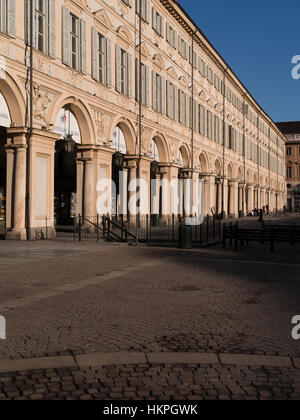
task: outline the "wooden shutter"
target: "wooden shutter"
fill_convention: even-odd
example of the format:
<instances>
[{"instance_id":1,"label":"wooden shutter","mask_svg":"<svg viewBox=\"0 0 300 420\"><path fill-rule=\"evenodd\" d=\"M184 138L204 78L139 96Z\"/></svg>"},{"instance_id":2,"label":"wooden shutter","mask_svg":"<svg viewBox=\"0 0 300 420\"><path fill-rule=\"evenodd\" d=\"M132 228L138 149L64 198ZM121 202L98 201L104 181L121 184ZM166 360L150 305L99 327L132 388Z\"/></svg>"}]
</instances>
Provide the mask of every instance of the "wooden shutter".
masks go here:
<instances>
[{"instance_id":1,"label":"wooden shutter","mask_svg":"<svg viewBox=\"0 0 300 420\"><path fill-rule=\"evenodd\" d=\"M63 6L62 11L63 9L63 33L62 40L63 46L62 44L63 54L63 63L68 66L71 66L71 47L70 43L71 39L70 33L70 12L67 7Z\"/></svg>"},{"instance_id":2,"label":"wooden shutter","mask_svg":"<svg viewBox=\"0 0 300 420\"><path fill-rule=\"evenodd\" d=\"M136 93L135 97L137 102L139 102L139 86L140 76L139 78L140 70L139 60L140 59L136 58L135 63L136 65L135 70L135 74L136 84L135 82L136 89Z\"/></svg>"},{"instance_id":3,"label":"wooden shutter","mask_svg":"<svg viewBox=\"0 0 300 420\"><path fill-rule=\"evenodd\" d=\"M154 70L152 70L152 104L153 110L157 111L157 103L156 86L156 74Z\"/></svg>"},{"instance_id":4,"label":"wooden shutter","mask_svg":"<svg viewBox=\"0 0 300 420\"><path fill-rule=\"evenodd\" d=\"M127 91L127 96L131 97L132 95L132 57L128 52L127 55Z\"/></svg>"},{"instance_id":5,"label":"wooden shutter","mask_svg":"<svg viewBox=\"0 0 300 420\"><path fill-rule=\"evenodd\" d=\"M149 79L149 70L148 66L145 66L145 87L146 93L145 91L146 100L145 105L148 106L149 106L150 100L150 95L149 84L150 86Z\"/></svg>"},{"instance_id":6,"label":"wooden shutter","mask_svg":"<svg viewBox=\"0 0 300 420\"><path fill-rule=\"evenodd\" d=\"M163 77L161 77L161 82L162 86L161 93L161 110L162 114L166 114L166 79Z\"/></svg>"},{"instance_id":7,"label":"wooden shutter","mask_svg":"<svg viewBox=\"0 0 300 420\"><path fill-rule=\"evenodd\" d=\"M121 92L121 49L117 44L116 47L116 57L115 61L116 67L116 90L119 92Z\"/></svg>"},{"instance_id":8,"label":"wooden shutter","mask_svg":"<svg viewBox=\"0 0 300 420\"><path fill-rule=\"evenodd\" d=\"M152 9L152 27L156 32L157 30L156 15L156 11L154 7Z\"/></svg>"},{"instance_id":9,"label":"wooden shutter","mask_svg":"<svg viewBox=\"0 0 300 420\"><path fill-rule=\"evenodd\" d=\"M15 38L16 36L16 0L8 0L7 3L7 20L8 18L7 25L7 34L10 36Z\"/></svg>"},{"instance_id":10,"label":"wooden shutter","mask_svg":"<svg viewBox=\"0 0 300 420\"><path fill-rule=\"evenodd\" d=\"M160 16L160 33L161 37L164 37L164 21L165 21L163 16Z\"/></svg>"},{"instance_id":11,"label":"wooden shutter","mask_svg":"<svg viewBox=\"0 0 300 420\"><path fill-rule=\"evenodd\" d=\"M149 0L145 0L146 4L146 6L145 4L146 10L145 19L148 24L150 21L150 5Z\"/></svg>"},{"instance_id":12,"label":"wooden shutter","mask_svg":"<svg viewBox=\"0 0 300 420\"><path fill-rule=\"evenodd\" d=\"M99 56L98 52L99 48L99 35L98 31L94 28L92 28L92 78L97 81L99 81Z\"/></svg>"},{"instance_id":13,"label":"wooden shutter","mask_svg":"<svg viewBox=\"0 0 300 420\"><path fill-rule=\"evenodd\" d=\"M57 38L56 29L56 1L54 0L49 0L48 11L48 29L49 27L48 34L48 44L49 46L48 51L49 55L53 58L56 58L56 36Z\"/></svg>"},{"instance_id":14,"label":"wooden shutter","mask_svg":"<svg viewBox=\"0 0 300 420\"><path fill-rule=\"evenodd\" d=\"M80 21L80 60L81 66L80 64L80 69L82 73L86 73L86 23L82 18Z\"/></svg>"},{"instance_id":15,"label":"wooden shutter","mask_svg":"<svg viewBox=\"0 0 300 420\"><path fill-rule=\"evenodd\" d=\"M106 85L109 87L113 86L112 85L112 74L111 65L112 61L111 48L111 41L110 39L106 39L106 55L105 59L106 67Z\"/></svg>"}]
</instances>

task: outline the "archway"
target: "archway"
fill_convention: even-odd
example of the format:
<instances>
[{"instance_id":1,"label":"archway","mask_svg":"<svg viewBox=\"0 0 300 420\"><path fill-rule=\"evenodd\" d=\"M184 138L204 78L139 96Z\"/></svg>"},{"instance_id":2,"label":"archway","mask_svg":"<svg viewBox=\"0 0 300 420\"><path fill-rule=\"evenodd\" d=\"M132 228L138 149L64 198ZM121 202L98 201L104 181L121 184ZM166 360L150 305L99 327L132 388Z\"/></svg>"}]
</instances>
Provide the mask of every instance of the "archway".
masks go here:
<instances>
[{"instance_id":1,"label":"archway","mask_svg":"<svg viewBox=\"0 0 300 420\"><path fill-rule=\"evenodd\" d=\"M6 101L0 91L0 236L5 235L6 223L6 203L7 179L7 171L6 144L6 139L7 133L6 129L11 126L11 119L9 110Z\"/></svg>"},{"instance_id":2,"label":"archway","mask_svg":"<svg viewBox=\"0 0 300 420\"><path fill-rule=\"evenodd\" d=\"M67 226L73 226L77 210L77 166L76 162L77 150L78 145L81 144L81 132L77 120L70 107L67 105L60 110L55 123L55 132L62 137L56 142L55 149L55 174L54 189L55 193L54 204L54 214L57 230L62 230Z\"/></svg>"}]
</instances>

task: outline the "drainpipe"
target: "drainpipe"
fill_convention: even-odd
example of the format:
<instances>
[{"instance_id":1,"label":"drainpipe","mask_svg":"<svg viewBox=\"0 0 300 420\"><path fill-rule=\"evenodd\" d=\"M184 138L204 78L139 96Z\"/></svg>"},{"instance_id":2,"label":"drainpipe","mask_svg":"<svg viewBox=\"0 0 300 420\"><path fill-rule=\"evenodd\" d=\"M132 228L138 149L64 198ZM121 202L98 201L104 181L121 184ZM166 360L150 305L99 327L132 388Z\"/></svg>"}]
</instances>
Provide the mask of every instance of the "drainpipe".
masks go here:
<instances>
[{"instance_id":1,"label":"drainpipe","mask_svg":"<svg viewBox=\"0 0 300 420\"><path fill-rule=\"evenodd\" d=\"M222 218L225 218L225 193L224 189L225 185L225 159L226 151L225 153L226 147L225 143L226 139L226 89L226 73L228 69L228 66L227 68L223 70L223 85L224 89L223 96L223 155L222 184Z\"/></svg>"},{"instance_id":2,"label":"drainpipe","mask_svg":"<svg viewBox=\"0 0 300 420\"><path fill-rule=\"evenodd\" d=\"M30 91L30 95L29 93L30 101L29 106L30 110L29 129L27 136L27 142L26 165L26 225L26 230L27 240L30 241L30 145L32 136L33 126L33 34L33 20L34 16L33 9L33 0L30 0L30 51L29 69Z\"/></svg>"},{"instance_id":3,"label":"drainpipe","mask_svg":"<svg viewBox=\"0 0 300 420\"><path fill-rule=\"evenodd\" d=\"M140 176L140 167L142 151L142 92L142 50L141 46L142 40L142 3L140 0L139 15L139 106L138 129L138 156L136 176L136 197L138 196L138 192L141 193ZM136 205L136 245L139 246L139 230L140 214ZM141 196L139 201L140 205L139 207L141 208Z\"/></svg>"}]
</instances>

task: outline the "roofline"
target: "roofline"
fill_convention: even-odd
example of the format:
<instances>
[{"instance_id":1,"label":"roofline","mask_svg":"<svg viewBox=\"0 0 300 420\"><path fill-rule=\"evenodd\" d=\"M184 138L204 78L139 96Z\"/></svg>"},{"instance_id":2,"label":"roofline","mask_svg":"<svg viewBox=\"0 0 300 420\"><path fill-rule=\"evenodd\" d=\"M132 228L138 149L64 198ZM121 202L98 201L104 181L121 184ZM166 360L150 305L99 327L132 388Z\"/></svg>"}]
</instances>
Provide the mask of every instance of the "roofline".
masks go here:
<instances>
[{"instance_id":1,"label":"roofline","mask_svg":"<svg viewBox=\"0 0 300 420\"><path fill-rule=\"evenodd\" d=\"M200 28L190 16L180 3L176 0L159 0L164 6L168 3L171 4L174 8L178 7L180 10L195 28L193 31L195 33L199 32L200 34L216 54L219 59L224 63L219 63L223 67L223 71L227 72L229 70L237 81L239 82L242 88L246 92L245 96L249 95L249 99L259 108L258 113L259 114L263 113L272 124L276 132L285 137L283 133L279 130L276 124L266 111L261 107L257 101L238 77L226 61L209 40Z\"/></svg>"}]
</instances>

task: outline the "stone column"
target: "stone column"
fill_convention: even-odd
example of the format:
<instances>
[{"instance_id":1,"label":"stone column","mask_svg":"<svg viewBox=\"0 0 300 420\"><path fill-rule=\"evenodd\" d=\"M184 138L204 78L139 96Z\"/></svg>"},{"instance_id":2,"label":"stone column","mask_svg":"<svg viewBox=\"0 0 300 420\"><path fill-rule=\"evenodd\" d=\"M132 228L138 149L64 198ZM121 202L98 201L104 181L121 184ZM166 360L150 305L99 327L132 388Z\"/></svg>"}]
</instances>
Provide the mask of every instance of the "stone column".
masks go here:
<instances>
[{"instance_id":1,"label":"stone column","mask_svg":"<svg viewBox=\"0 0 300 420\"><path fill-rule=\"evenodd\" d=\"M254 203L254 186L252 185L250 186L248 186L248 192L247 190L248 196L248 208L246 209L248 212L253 210L255 206Z\"/></svg>"},{"instance_id":2,"label":"stone column","mask_svg":"<svg viewBox=\"0 0 300 420\"><path fill-rule=\"evenodd\" d=\"M207 210L207 214L211 215L212 213L212 209L214 206L215 198L214 200L215 188L215 177L214 175L210 175L206 177L208 185L207 186L208 194L208 198L207 202L208 206Z\"/></svg>"},{"instance_id":3,"label":"stone column","mask_svg":"<svg viewBox=\"0 0 300 420\"><path fill-rule=\"evenodd\" d=\"M84 163L82 160L78 159L77 158L76 163L77 170L76 173L77 179L76 183L77 187L76 189L77 193L77 200L76 215L78 216L83 214L83 185L84 167Z\"/></svg>"},{"instance_id":4,"label":"stone column","mask_svg":"<svg viewBox=\"0 0 300 420\"><path fill-rule=\"evenodd\" d=\"M136 201L136 174L137 170L136 163L135 161L130 161L128 165L129 177L129 186L130 188L128 192L128 210L129 218L131 222L135 223L136 219L137 204Z\"/></svg>"},{"instance_id":5,"label":"stone column","mask_svg":"<svg viewBox=\"0 0 300 420\"><path fill-rule=\"evenodd\" d=\"M162 212L162 216L165 217L169 215L170 215L170 193L169 176L167 168L161 168L162 178L161 180L162 184L162 198L161 196L162 201L161 206Z\"/></svg>"},{"instance_id":6,"label":"stone column","mask_svg":"<svg viewBox=\"0 0 300 420\"><path fill-rule=\"evenodd\" d=\"M84 207L83 205L84 211L84 217L89 218L93 218L95 215L95 199L94 201L95 195L95 169L93 161L91 157L90 159L85 159L84 164Z\"/></svg>"},{"instance_id":7,"label":"stone column","mask_svg":"<svg viewBox=\"0 0 300 420\"><path fill-rule=\"evenodd\" d=\"M12 231L7 233L7 239L26 240L27 235L26 234L25 218L26 208L26 145L18 145L15 150L15 176L14 183L13 206L13 210L12 221L13 227Z\"/></svg>"},{"instance_id":8,"label":"stone column","mask_svg":"<svg viewBox=\"0 0 300 420\"><path fill-rule=\"evenodd\" d=\"M225 216L228 216L228 212L229 196L229 183L228 179L224 179L223 184L223 189L224 199L223 203L224 209L223 208Z\"/></svg>"},{"instance_id":9,"label":"stone column","mask_svg":"<svg viewBox=\"0 0 300 420\"><path fill-rule=\"evenodd\" d=\"M229 202L230 215L234 217L238 217L238 203L239 185L237 181L233 181L229 183L230 187L230 204Z\"/></svg>"},{"instance_id":10,"label":"stone column","mask_svg":"<svg viewBox=\"0 0 300 420\"><path fill-rule=\"evenodd\" d=\"M6 152L7 169L6 194L6 228L10 230L13 226L12 213L13 209L12 205L13 201L13 182L14 160L14 151L12 148L8 148Z\"/></svg>"},{"instance_id":11,"label":"stone column","mask_svg":"<svg viewBox=\"0 0 300 420\"><path fill-rule=\"evenodd\" d=\"M124 216L126 217L127 216L128 202L128 170L127 168L123 168L119 175L119 191L120 195L119 210L119 214Z\"/></svg>"}]
</instances>

